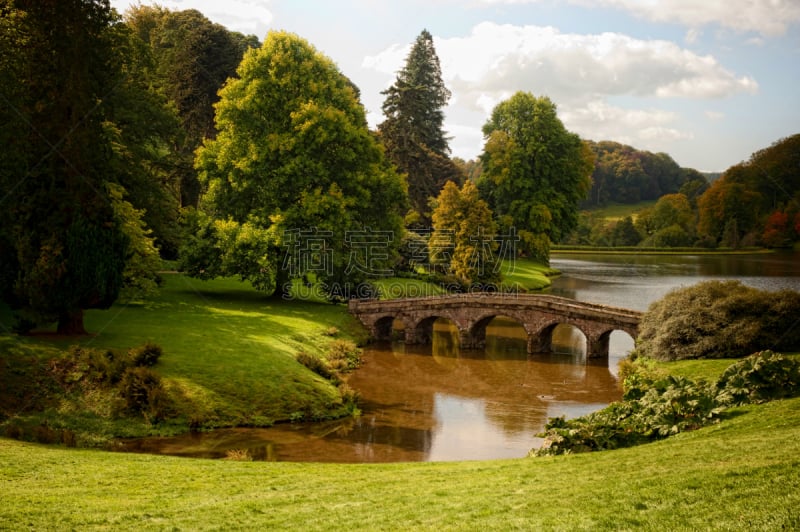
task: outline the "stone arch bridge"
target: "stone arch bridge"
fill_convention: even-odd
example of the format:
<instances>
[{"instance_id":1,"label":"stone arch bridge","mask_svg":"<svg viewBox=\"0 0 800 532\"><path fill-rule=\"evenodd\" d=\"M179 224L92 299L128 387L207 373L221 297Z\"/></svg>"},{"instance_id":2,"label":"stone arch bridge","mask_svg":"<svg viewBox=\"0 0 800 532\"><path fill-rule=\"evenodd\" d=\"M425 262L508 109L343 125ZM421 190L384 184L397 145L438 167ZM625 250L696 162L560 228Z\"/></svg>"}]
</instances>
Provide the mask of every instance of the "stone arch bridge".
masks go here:
<instances>
[{"instance_id":1,"label":"stone arch bridge","mask_svg":"<svg viewBox=\"0 0 800 532\"><path fill-rule=\"evenodd\" d=\"M637 336L641 313L636 311L582 302L552 295L475 293L430 297L387 300L350 300L348 310L367 327L374 339L382 340L391 339L394 320L399 318L404 324L405 343L409 344L430 343L433 332L433 324L437 318L447 318L458 328L460 347L465 350L485 347L486 328L493 318L502 316L515 320L523 326L527 334L527 353L547 353L551 351L552 333L558 324L569 324L580 330L586 338L586 353L588 358L607 357L610 334L617 329L627 333L635 340Z\"/></svg>"}]
</instances>

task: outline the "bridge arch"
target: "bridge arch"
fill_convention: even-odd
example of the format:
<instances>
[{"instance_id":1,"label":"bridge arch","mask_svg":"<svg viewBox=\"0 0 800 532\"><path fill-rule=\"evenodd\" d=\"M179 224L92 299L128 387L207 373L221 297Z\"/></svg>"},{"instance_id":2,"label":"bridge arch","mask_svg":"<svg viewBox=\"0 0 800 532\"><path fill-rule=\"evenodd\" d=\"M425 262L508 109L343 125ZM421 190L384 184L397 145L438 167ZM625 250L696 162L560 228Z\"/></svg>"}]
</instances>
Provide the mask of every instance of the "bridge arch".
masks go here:
<instances>
[{"instance_id":1,"label":"bridge arch","mask_svg":"<svg viewBox=\"0 0 800 532\"><path fill-rule=\"evenodd\" d=\"M489 311L479 316L470 323L467 334L462 342L462 347L469 348L484 348L486 345L486 330L490 323L496 318L505 318L513 321L523 327L527 335L530 336L530 332L524 317L515 312L499 311Z\"/></svg>"},{"instance_id":2,"label":"bridge arch","mask_svg":"<svg viewBox=\"0 0 800 532\"><path fill-rule=\"evenodd\" d=\"M375 338L384 339L391 336L394 318L402 320L405 326L406 344L431 342L433 323L437 318L445 318L454 323L459 332L459 345L466 349L485 346L485 327L495 317L504 316L522 324L528 337L527 348L530 353L551 351L553 329L560 324L568 324L580 330L586 338L586 358L607 356L610 336L616 330L624 331L635 339L637 335L641 312L583 302L555 296L534 294L495 294L481 293L382 301L378 300L350 300L349 310L368 328Z\"/></svg>"}]
</instances>

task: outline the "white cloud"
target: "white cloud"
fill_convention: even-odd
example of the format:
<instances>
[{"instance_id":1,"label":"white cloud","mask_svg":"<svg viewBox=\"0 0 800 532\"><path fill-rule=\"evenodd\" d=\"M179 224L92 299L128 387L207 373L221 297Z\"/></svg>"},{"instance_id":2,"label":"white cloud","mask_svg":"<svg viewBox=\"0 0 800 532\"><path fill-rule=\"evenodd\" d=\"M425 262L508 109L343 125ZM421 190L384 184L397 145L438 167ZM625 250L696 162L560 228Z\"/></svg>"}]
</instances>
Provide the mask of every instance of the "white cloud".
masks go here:
<instances>
[{"instance_id":1,"label":"white cloud","mask_svg":"<svg viewBox=\"0 0 800 532\"><path fill-rule=\"evenodd\" d=\"M700 56L671 42L660 40L642 40L616 33L587 35L562 33L551 27L501 25L485 22L474 27L468 36L436 40L435 44L442 66L443 76L462 103L485 110L487 101L500 101L502 94L523 90L546 95L558 101L584 100L600 96L620 95L697 98L718 98L741 92L755 92L758 88L756 81L748 77L738 77L723 67L711 56ZM365 58L361 65L385 73L393 73L401 68L409 48L395 45L378 54Z\"/></svg>"},{"instance_id":2,"label":"white cloud","mask_svg":"<svg viewBox=\"0 0 800 532\"><path fill-rule=\"evenodd\" d=\"M721 120L725 118L725 113L714 111L709 110L704 112L705 116L710 120L713 121L717 121Z\"/></svg>"},{"instance_id":3,"label":"white cloud","mask_svg":"<svg viewBox=\"0 0 800 532\"><path fill-rule=\"evenodd\" d=\"M570 3L591 7L610 7L628 11L639 17L658 22L678 23L693 28L714 24L739 31L754 32L767 36L783 35L790 25L800 22L800 2L795 0L617 0L566 0ZM539 3L542 0L481 0L485 5Z\"/></svg>"},{"instance_id":4,"label":"white cloud","mask_svg":"<svg viewBox=\"0 0 800 532\"><path fill-rule=\"evenodd\" d=\"M656 109L626 109L611 105L604 101L596 100L580 106L560 110L559 115L567 128L579 134L584 138L599 140L613 140L645 149L662 152L666 143L694 138L692 133L679 130L671 125L679 118L675 113Z\"/></svg>"},{"instance_id":5,"label":"white cloud","mask_svg":"<svg viewBox=\"0 0 800 532\"><path fill-rule=\"evenodd\" d=\"M674 127L679 118L674 112L658 110L659 102L668 99L717 99L740 93L756 93L759 85L753 78L735 75L709 55L701 56L672 42L660 40L643 40L617 33L583 34L565 34L551 27L501 25L486 21L475 26L468 36L434 40L445 82L454 94L447 112L452 123L465 124L478 117L481 124L498 103L520 90L550 97L559 106L559 115L567 127L585 138L614 140L657 151L665 151L665 145L673 141L691 139L693 135ZM361 66L386 74L389 84L403 65L411 45L393 45L382 52L365 58ZM480 126L452 128L460 143L453 146L453 153L466 158L480 151ZM647 109L623 108L609 104L610 99L624 99L630 107L643 106Z\"/></svg>"},{"instance_id":6,"label":"white cloud","mask_svg":"<svg viewBox=\"0 0 800 532\"><path fill-rule=\"evenodd\" d=\"M800 22L800 2L793 0L653 0L646 1L636 0L573 0L574 2L592 6L603 5L627 10L643 18L658 22L676 22L691 27L697 27L715 23L725 27L740 31L751 31L770 36L784 35L789 25Z\"/></svg>"}]
</instances>

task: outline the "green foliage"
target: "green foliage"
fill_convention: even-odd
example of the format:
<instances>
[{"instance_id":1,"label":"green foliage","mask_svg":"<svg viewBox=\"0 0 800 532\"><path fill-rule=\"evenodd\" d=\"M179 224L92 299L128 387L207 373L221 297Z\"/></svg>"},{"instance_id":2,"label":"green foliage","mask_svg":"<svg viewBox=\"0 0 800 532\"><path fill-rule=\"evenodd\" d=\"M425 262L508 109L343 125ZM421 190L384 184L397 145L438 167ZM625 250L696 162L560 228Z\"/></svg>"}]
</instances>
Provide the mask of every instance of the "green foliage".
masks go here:
<instances>
[{"instance_id":1,"label":"green foliage","mask_svg":"<svg viewBox=\"0 0 800 532\"><path fill-rule=\"evenodd\" d=\"M555 104L547 97L536 97L529 93L519 92L496 106L483 129L487 141L481 158L484 169L478 187L497 218L509 217L521 236L523 248L533 259L545 262L549 261L549 241L559 241L576 227L577 221L578 203L584 199L591 185L590 177L594 156L589 148L577 135L566 130L557 116Z\"/></svg>"},{"instance_id":2,"label":"green foliage","mask_svg":"<svg viewBox=\"0 0 800 532\"><path fill-rule=\"evenodd\" d=\"M179 266L180 270L200 279L213 279L219 277L237 276L243 281L249 281L256 289L270 293L276 289L276 271L279 266L275 257L279 256L280 228L278 224L266 229L249 222L241 224L231 219L223 220L213 220L201 212L191 211L187 218L188 234L181 248Z\"/></svg>"},{"instance_id":3,"label":"green foliage","mask_svg":"<svg viewBox=\"0 0 800 532\"><path fill-rule=\"evenodd\" d=\"M480 198L476 186L471 182L466 182L460 190L455 183L449 180L435 201L432 217L434 230L428 243L430 261L435 264L443 264L447 273L452 274L463 286L495 284L500 282L500 263L496 253L498 246L496 235L497 229L491 213L485 201Z\"/></svg>"},{"instance_id":4,"label":"green foliage","mask_svg":"<svg viewBox=\"0 0 800 532\"><path fill-rule=\"evenodd\" d=\"M760 403L783 398L800 396L800 361L788 358L780 354L767 350L755 354L733 364L726 369L715 383L719 401L726 406L734 406L752 403Z\"/></svg>"},{"instance_id":5,"label":"green foliage","mask_svg":"<svg viewBox=\"0 0 800 532\"><path fill-rule=\"evenodd\" d=\"M159 421L168 415L169 399L158 374L148 367L129 367L124 371L119 384L119 391L124 401L126 412L135 415L142 415L151 423Z\"/></svg>"},{"instance_id":6,"label":"green foliage","mask_svg":"<svg viewBox=\"0 0 800 532\"><path fill-rule=\"evenodd\" d=\"M364 109L351 82L338 69L334 63L301 38L285 32L270 32L261 48L247 52L238 70L239 77L231 79L220 93L221 99L216 108L217 138L209 141L198 151L196 166L208 190L202 200L202 208L214 219L264 230L273 229L277 235L284 235L288 250L279 266L275 260L279 287L289 279L313 272L321 284L334 288L350 283L358 284L370 271L381 270L381 260L389 261L398 245L405 202L405 186L401 177L391 168L374 136L368 130ZM350 263L356 251L347 240L355 232L390 235L381 253L360 264ZM310 257L315 252L325 259L325 267L315 267ZM322 243L320 249L311 249L306 242L311 237Z\"/></svg>"},{"instance_id":7,"label":"green foliage","mask_svg":"<svg viewBox=\"0 0 800 532\"><path fill-rule=\"evenodd\" d=\"M337 384L341 384L343 375L360 366L362 350L352 341L348 339L335 339L329 345L326 352L322 357L309 354L305 351L299 351L294 358L301 364L320 376Z\"/></svg>"},{"instance_id":8,"label":"green foliage","mask_svg":"<svg viewBox=\"0 0 800 532\"><path fill-rule=\"evenodd\" d=\"M163 350L160 345L148 341L140 347L134 348L129 351L129 355L131 359L132 363L135 367L151 367L155 365L163 354Z\"/></svg>"},{"instance_id":9,"label":"green foliage","mask_svg":"<svg viewBox=\"0 0 800 532\"><path fill-rule=\"evenodd\" d=\"M257 37L240 35L212 22L197 10L174 11L158 6L135 5L124 14L126 23L145 46L150 56L149 79L172 105L180 121L182 133L170 151L170 159L160 167L168 169L169 175L178 181L176 198L182 206L197 206L200 194L200 186L193 165L194 154L205 138L213 138L216 134L214 122L214 106L219 100L218 92L228 78L233 77L245 51L259 45Z\"/></svg>"},{"instance_id":10,"label":"green foliage","mask_svg":"<svg viewBox=\"0 0 800 532\"><path fill-rule=\"evenodd\" d=\"M704 183L707 187L706 179L695 170L682 168L666 153L653 153L610 141L593 142L588 140L589 146L596 156L595 166L592 175L592 187L587 204L595 207L612 203L631 204L649 200L655 200L662 196L679 192L680 187L691 180L698 180L691 190L695 190Z\"/></svg>"},{"instance_id":11,"label":"green foliage","mask_svg":"<svg viewBox=\"0 0 800 532\"><path fill-rule=\"evenodd\" d=\"M737 281L707 281L696 285L671 291L662 299L652 304L642 318L637 345L643 355L659 360L677 360L689 358L734 358L766 348L789 350L800 348L800 332L795 321L800 313L800 294L789 290L767 292L748 287Z\"/></svg>"},{"instance_id":12,"label":"green foliage","mask_svg":"<svg viewBox=\"0 0 800 532\"><path fill-rule=\"evenodd\" d=\"M124 199L124 190L120 185L106 183L107 190L116 218L120 221L121 231L127 240L125 268L122 273L123 278L120 296L123 300L139 299L153 294L157 289L161 281L158 271L161 267L161 260L150 230L146 227L142 218L143 212L134 208L132 204Z\"/></svg>"},{"instance_id":13,"label":"green foliage","mask_svg":"<svg viewBox=\"0 0 800 532\"><path fill-rule=\"evenodd\" d=\"M432 35L424 29L417 38L409 53L404 66L398 73L395 83L382 93L386 96L382 109L386 119L378 127L380 139L386 149L387 156L407 178L409 198L412 208L420 218L418 223L426 228L431 214L429 200L437 196L447 181L463 182L463 173L449 158L450 149L443 127L444 116L443 109L450 97L450 91L444 86L439 60L434 47Z\"/></svg>"},{"instance_id":14,"label":"green foliage","mask_svg":"<svg viewBox=\"0 0 800 532\"><path fill-rule=\"evenodd\" d=\"M540 449L531 451L532 455L539 456L613 449L641 444L699 428L716 421L727 407L800 396L800 362L769 351L763 351L752 355L729 366L713 385L702 381L697 382L682 376L666 375L662 372L637 363L627 365L623 399L597 412L567 421L562 417L550 419L541 435L546 440Z\"/></svg>"},{"instance_id":15,"label":"green foliage","mask_svg":"<svg viewBox=\"0 0 800 532\"><path fill-rule=\"evenodd\" d=\"M81 316L83 308L106 307L117 298L124 264L124 239L104 192L103 181L115 179L112 143L103 124L115 117L107 98L124 79L124 70L116 49L117 35L113 29L114 15L107 2L70 0L62 2L4 2L0 9L3 13L3 63L15 77L13 86L5 71L0 81L4 101L1 109L0 154L0 240L3 254L14 258L2 260L3 298L38 315L44 320L58 319L61 332L71 334L84 332Z\"/></svg>"}]
</instances>

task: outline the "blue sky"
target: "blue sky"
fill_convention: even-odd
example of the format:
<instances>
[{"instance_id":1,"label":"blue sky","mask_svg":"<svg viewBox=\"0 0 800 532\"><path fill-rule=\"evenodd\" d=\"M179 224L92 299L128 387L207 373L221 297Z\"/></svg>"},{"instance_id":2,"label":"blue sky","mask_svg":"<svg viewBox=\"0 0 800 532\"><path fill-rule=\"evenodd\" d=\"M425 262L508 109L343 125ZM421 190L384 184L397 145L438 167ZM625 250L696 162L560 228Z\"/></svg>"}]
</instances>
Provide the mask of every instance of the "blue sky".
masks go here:
<instances>
[{"instance_id":1,"label":"blue sky","mask_svg":"<svg viewBox=\"0 0 800 532\"><path fill-rule=\"evenodd\" d=\"M445 111L452 154L468 160L479 155L483 146L481 129L494 105L519 90L550 97L557 105L559 116L567 128L590 140L616 140L639 148L670 154L680 165L704 171L722 171L781 138L800 132L800 0L274 0L161 0L156 3L171 9L198 9L213 21L263 39L269 30L294 31L336 62L343 73L359 86L371 126L381 122L382 91L392 83L413 42L424 28L433 34L445 81L454 95ZM111 0L120 13L139 0Z\"/></svg>"}]
</instances>

